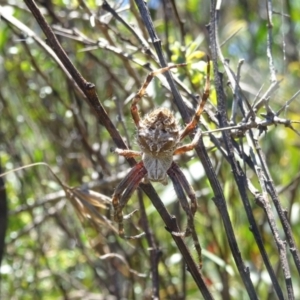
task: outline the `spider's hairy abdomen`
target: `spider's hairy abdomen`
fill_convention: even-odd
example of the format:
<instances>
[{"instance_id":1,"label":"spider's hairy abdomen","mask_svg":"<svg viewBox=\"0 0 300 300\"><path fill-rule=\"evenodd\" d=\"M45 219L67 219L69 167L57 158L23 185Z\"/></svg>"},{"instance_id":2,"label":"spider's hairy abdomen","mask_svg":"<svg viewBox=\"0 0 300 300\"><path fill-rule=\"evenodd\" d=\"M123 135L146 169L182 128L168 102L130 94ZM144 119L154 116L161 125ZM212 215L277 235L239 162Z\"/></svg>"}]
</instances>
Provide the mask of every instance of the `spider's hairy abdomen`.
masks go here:
<instances>
[{"instance_id":1,"label":"spider's hairy abdomen","mask_svg":"<svg viewBox=\"0 0 300 300\"><path fill-rule=\"evenodd\" d=\"M154 181L159 181L163 183L167 183L167 175L166 173L170 166L173 160L173 153L179 144L180 130L179 126L172 112L165 108L158 108L146 115L140 122L137 134L137 141L143 153L143 159L145 167L148 172L147 179Z\"/></svg>"},{"instance_id":2,"label":"spider's hairy abdomen","mask_svg":"<svg viewBox=\"0 0 300 300\"><path fill-rule=\"evenodd\" d=\"M151 181L160 182L165 185L167 184L167 172L171 165L173 161L173 159L172 155L165 156L161 157L155 157L145 153L143 153L142 159L147 172L146 178Z\"/></svg>"}]
</instances>

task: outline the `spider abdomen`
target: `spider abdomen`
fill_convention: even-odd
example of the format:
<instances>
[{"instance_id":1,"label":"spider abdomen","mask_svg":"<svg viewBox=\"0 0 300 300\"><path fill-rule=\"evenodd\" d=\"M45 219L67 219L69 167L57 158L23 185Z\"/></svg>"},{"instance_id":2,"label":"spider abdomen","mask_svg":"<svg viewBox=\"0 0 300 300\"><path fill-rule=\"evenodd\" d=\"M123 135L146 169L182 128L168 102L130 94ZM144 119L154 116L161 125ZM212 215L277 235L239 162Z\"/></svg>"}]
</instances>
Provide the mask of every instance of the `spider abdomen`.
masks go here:
<instances>
[{"instance_id":1,"label":"spider abdomen","mask_svg":"<svg viewBox=\"0 0 300 300\"><path fill-rule=\"evenodd\" d=\"M167 184L167 171L170 167L172 163L173 159L172 155L161 157L154 157L151 155L144 153L142 157L143 162L145 167L147 171L147 179L151 181L158 182L160 182L165 185Z\"/></svg>"}]
</instances>

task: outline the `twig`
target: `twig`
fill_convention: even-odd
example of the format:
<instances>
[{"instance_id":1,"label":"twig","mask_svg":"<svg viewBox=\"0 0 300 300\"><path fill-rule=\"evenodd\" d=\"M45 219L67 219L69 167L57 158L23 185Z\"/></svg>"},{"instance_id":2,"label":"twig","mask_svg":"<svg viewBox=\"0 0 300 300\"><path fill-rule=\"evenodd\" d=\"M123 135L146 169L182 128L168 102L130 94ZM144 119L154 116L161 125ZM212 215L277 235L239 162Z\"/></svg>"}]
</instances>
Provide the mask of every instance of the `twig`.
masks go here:
<instances>
[{"instance_id":1,"label":"twig","mask_svg":"<svg viewBox=\"0 0 300 300\"><path fill-rule=\"evenodd\" d=\"M287 101L286 101L285 105L284 105L276 112L276 116L279 116L283 110L285 110L292 102L292 101L296 99L300 93L300 90L299 90Z\"/></svg>"},{"instance_id":2,"label":"twig","mask_svg":"<svg viewBox=\"0 0 300 300\"><path fill-rule=\"evenodd\" d=\"M167 63L164 56L161 45L161 41L158 37L155 31L151 18L150 13L146 4L143 0L135 0L139 10L142 18L147 29L152 42L155 48L161 67L166 67ZM175 84L172 76L170 72L165 72L165 75L170 86L172 93L174 97L174 101L179 110L182 117L185 123L188 123L190 118L187 111L182 98Z\"/></svg>"},{"instance_id":3,"label":"twig","mask_svg":"<svg viewBox=\"0 0 300 300\"><path fill-rule=\"evenodd\" d=\"M82 91L81 90L76 83L73 78L64 65L59 59L55 52L40 38L29 28L14 17L8 14L1 14L1 10L0 9L0 13L1 19L2 19L12 24L16 27L22 32L26 34L27 36L32 38L35 42L47 52L57 64L62 71L63 71L65 75L80 93L83 95Z\"/></svg>"},{"instance_id":4,"label":"twig","mask_svg":"<svg viewBox=\"0 0 300 300\"><path fill-rule=\"evenodd\" d=\"M179 26L180 32L181 41L181 45L185 45L185 31L184 24L185 26L185 21L181 19L177 8L175 0L170 0L171 5L174 12L175 18Z\"/></svg>"},{"instance_id":5,"label":"twig","mask_svg":"<svg viewBox=\"0 0 300 300\"><path fill-rule=\"evenodd\" d=\"M239 104L242 111L242 107L241 98L239 95L239 85L241 68L243 64L244 60L240 60L238 65L237 74L236 79L235 77L233 89L234 91L232 107L232 113L229 124L234 124L236 123L236 119L238 106ZM220 49L219 52L221 51Z\"/></svg>"},{"instance_id":6,"label":"twig","mask_svg":"<svg viewBox=\"0 0 300 300\"><path fill-rule=\"evenodd\" d=\"M107 253L109 254L101 255L100 258L102 260L111 259L116 258L123 262L124 266L125 265L129 272L136 276L141 278L145 278L147 275L143 273L139 273L136 271L130 268L129 264L124 257L116 253Z\"/></svg>"},{"instance_id":7,"label":"twig","mask_svg":"<svg viewBox=\"0 0 300 300\"><path fill-rule=\"evenodd\" d=\"M154 239L153 233L151 231L146 213L146 212L141 191L142 190L138 189L138 195L140 211L141 216L142 228L145 233L146 239L148 244L150 255L151 274L152 284L152 299L156 300L159 299L159 281L158 266L159 260L161 256L161 251L158 247Z\"/></svg>"},{"instance_id":8,"label":"twig","mask_svg":"<svg viewBox=\"0 0 300 300\"><path fill-rule=\"evenodd\" d=\"M104 0L102 6L102 8L110 13L130 31L142 45L144 51L149 54L154 58L154 56L150 47L149 46L149 45L145 39L137 33L138 32L124 20L108 3L108 2Z\"/></svg>"},{"instance_id":9,"label":"twig","mask_svg":"<svg viewBox=\"0 0 300 300\"><path fill-rule=\"evenodd\" d=\"M200 273L198 268L193 259L187 247L183 242L181 237L176 235L171 234L174 240L184 259L189 271L193 277L196 283L204 298L205 299L213 299L213 298L208 289ZM140 184L143 190L146 194L151 200L156 209L159 213L163 219L167 227L169 232L181 232L177 224L175 217L171 217L163 204L153 188L151 190L151 185L147 184Z\"/></svg>"},{"instance_id":10,"label":"twig","mask_svg":"<svg viewBox=\"0 0 300 300\"><path fill-rule=\"evenodd\" d=\"M267 46L267 56L269 60L270 79L272 83L275 83L277 81L276 76L273 58L272 53L272 46L273 42L272 31L273 26L272 19L272 2L271 0L267 0L267 13L268 21L267 25L268 29Z\"/></svg>"}]
</instances>

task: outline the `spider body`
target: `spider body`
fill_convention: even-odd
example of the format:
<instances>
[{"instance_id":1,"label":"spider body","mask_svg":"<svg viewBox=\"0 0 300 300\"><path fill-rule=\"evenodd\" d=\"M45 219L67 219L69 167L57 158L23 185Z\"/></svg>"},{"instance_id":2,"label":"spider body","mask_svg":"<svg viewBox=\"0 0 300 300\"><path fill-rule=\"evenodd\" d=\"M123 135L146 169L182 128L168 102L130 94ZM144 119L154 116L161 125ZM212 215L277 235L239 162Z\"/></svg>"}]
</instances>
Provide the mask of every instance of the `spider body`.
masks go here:
<instances>
[{"instance_id":1,"label":"spider body","mask_svg":"<svg viewBox=\"0 0 300 300\"><path fill-rule=\"evenodd\" d=\"M180 142L180 132L178 124L172 112L165 108L158 108L147 115L140 121L137 136L137 142L141 149L142 153L142 159L147 172L147 179L151 181L160 182L165 185L167 184L167 171L171 166L173 159L173 154L175 150Z\"/></svg>"},{"instance_id":2,"label":"spider body","mask_svg":"<svg viewBox=\"0 0 300 300\"><path fill-rule=\"evenodd\" d=\"M133 193L137 188L140 182L144 179L156 182L160 182L165 185L167 184L167 178L170 178L174 186L175 191L182 207L186 213L187 217L187 227L184 233L172 232L172 234L177 235L192 236L195 247L198 254L201 268L201 249L195 229L194 224L194 216L197 210L197 201L194 190L188 182L180 168L173 160L174 155L182 154L195 148L200 138L200 130L197 131L191 143L180 146L183 139L194 131L198 123L209 95L210 81L210 64L208 58L206 84L201 101L191 121L181 130L172 112L166 108L158 108L154 110L141 119L139 115L137 104L144 95L147 87L154 77L171 69L186 66L186 64L175 65L156 70L150 73L147 77L143 85L134 97L131 106L131 113L137 129L137 134L136 139L141 151L136 151L129 149L115 149L115 153L123 156L127 158L132 157L141 157L141 161L134 166L116 188L112 197L112 202L114 209L114 219L119 225L119 235L124 238L129 239L135 239L141 237L144 233L134 236L125 236L123 221L123 209ZM189 205L186 194L190 200Z\"/></svg>"}]
</instances>

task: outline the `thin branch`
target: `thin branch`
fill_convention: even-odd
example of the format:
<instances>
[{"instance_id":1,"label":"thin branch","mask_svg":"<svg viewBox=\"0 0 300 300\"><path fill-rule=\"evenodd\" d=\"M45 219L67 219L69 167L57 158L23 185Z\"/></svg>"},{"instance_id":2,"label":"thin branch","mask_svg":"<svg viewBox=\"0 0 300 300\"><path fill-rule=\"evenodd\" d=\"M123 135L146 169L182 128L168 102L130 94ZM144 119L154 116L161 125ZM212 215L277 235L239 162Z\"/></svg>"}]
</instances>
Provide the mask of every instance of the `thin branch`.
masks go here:
<instances>
[{"instance_id":1,"label":"thin branch","mask_svg":"<svg viewBox=\"0 0 300 300\"><path fill-rule=\"evenodd\" d=\"M160 249L158 247L155 241L153 234L153 232L151 231L147 216L141 191L142 190L138 189L138 195L140 211L141 216L142 228L145 233L145 236L148 244L148 248L150 253L151 277L152 281L152 299L159 299L159 279L158 266L160 258L162 253Z\"/></svg>"},{"instance_id":2,"label":"thin branch","mask_svg":"<svg viewBox=\"0 0 300 300\"><path fill-rule=\"evenodd\" d=\"M151 18L150 13L146 4L143 0L135 0L139 10L144 23L148 31L151 40L155 48L161 67L165 67L168 65L165 59L162 49L161 45L161 41L157 35ZM174 101L179 110L182 117L185 123L188 123L190 118L185 105L181 96L175 84L172 76L170 72L166 72L165 75L170 86L172 93L174 97Z\"/></svg>"},{"instance_id":3,"label":"thin branch","mask_svg":"<svg viewBox=\"0 0 300 300\"><path fill-rule=\"evenodd\" d=\"M284 105L276 112L276 116L279 116L283 110L284 110L297 98L300 93L300 90L299 90L287 101L286 101L285 105Z\"/></svg>"},{"instance_id":4,"label":"thin branch","mask_svg":"<svg viewBox=\"0 0 300 300\"><path fill-rule=\"evenodd\" d=\"M267 0L267 17L268 21L267 26L268 30L267 45L267 56L269 60L270 79L272 83L275 83L277 81L276 76L276 75L272 53L273 38L272 33L273 26L272 19L272 0Z\"/></svg>"}]
</instances>

